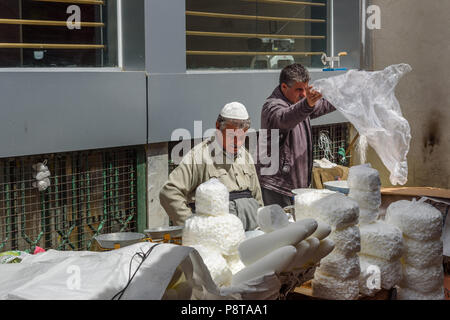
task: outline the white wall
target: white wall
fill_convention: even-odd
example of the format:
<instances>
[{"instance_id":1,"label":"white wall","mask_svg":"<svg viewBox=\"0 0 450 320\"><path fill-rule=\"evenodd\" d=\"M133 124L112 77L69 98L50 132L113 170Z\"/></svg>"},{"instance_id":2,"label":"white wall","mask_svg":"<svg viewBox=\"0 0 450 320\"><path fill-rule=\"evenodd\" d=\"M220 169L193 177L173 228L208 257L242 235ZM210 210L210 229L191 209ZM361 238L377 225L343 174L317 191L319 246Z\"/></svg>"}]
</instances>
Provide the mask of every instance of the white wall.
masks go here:
<instances>
[{"instance_id":1,"label":"white wall","mask_svg":"<svg viewBox=\"0 0 450 320\"><path fill-rule=\"evenodd\" d=\"M412 135L411 148L408 157L409 174L407 186L425 186L445 188L450 188L450 53L450 1L446 0L425 1L421 0L373 0L372 3L381 7L381 30L373 30L372 35L372 46L373 70L380 70L391 64L407 63L412 66L413 72L407 75L401 80L396 92L405 117L410 122ZM381 173L383 186L389 186L389 174L371 149L368 155L368 159Z\"/></svg>"}]
</instances>

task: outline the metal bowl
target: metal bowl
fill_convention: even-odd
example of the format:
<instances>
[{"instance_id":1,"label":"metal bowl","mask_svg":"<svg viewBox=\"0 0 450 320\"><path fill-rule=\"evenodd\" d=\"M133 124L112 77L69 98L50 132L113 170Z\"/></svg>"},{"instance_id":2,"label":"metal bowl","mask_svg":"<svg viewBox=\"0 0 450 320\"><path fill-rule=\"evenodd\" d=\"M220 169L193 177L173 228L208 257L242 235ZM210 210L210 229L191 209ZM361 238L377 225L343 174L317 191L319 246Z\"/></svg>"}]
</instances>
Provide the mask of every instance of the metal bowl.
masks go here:
<instances>
[{"instance_id":1,"label":"metal bowl","mask_svg":"<svg viewBox=\"0 0 450 320\"><path fill-rule=\"evenodd\" d=\"M146 238L145 234L140 233L128 232L120 232L118 233L101 234L95 237L96 240L102 248L107 249L114 249L118 246L121 248L137 243Z\"/></svg>"},{"instance_id":2,"label":"metal bowl","mask_svg":"<svg viewBox=\"0 0 450 320\"><path fill-rule=\"evenodd\" d=\"M343 180L339 181L334 181L324 182L324 187L329 190L334 191L336 191L342 193L346 195L349 193L349 189L347 181Z\"/></svg>"},{"instance_id":3,"label":"metal bowl","mask_svg":"<svg viewBox=\"0 0 450 320\"><path fill-rule=\"evenodd\" d=\"M155 241L155 239L159 240L163 239L165 234L169 234L171 238L181 237L182 235L182 231L184 228L184 226L167 226L163 227L159 227L151 228L144 230L145 234L146 234Z\"/></svg>"}]
</instances>

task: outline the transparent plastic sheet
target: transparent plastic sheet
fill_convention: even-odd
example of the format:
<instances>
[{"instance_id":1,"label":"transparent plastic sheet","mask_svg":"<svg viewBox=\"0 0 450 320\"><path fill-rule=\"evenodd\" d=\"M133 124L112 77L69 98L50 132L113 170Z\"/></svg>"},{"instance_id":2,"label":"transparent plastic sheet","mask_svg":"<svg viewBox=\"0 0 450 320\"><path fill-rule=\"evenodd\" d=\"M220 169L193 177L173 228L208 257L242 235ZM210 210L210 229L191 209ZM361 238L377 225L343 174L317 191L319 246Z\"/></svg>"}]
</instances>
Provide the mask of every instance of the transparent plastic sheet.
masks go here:
<instances>
[{"instance_id":1,"label":"transparent plastic sheet","mask_svg":"<svg viewBox=\"0 0 450 320\"><path fill-rule=\"evenodd\" d=\"M395 88L401 78L413 69L407 64L391 65L382 71L369 72L352 70L343 75L315 81L312 86L323 94L324 98L331 102L353 125L362 137L366 138L369 145L375 150L385 166L390 172L390 182L394 185L406 185L408 173L407 156L409 151L411 138L411 132L409 123L402 115L400 105L395 96Z\"/></svg>"}]
</instances>

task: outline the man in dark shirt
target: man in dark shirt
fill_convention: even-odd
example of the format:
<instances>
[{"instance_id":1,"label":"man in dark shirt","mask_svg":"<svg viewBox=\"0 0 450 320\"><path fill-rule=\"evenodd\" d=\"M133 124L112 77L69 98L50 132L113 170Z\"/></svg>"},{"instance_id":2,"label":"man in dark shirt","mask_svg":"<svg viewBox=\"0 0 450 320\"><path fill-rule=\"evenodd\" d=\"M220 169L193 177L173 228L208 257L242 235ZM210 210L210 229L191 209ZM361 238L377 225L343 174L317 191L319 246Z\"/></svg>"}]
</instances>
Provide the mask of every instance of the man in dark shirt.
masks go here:
<instances>
[{"instance_id":1,"label":"man in dark shirt","mask_svg":"<svg viewBox=\"0 0 450 320\"><path fill-rule=\"evenodd\" d=\"M261 116L261 129L267 129L267 137L266 148L259 148L258 174L262 191L264 205L278 204L283 207L293 205L293 195L292 190L302 188L308 188L311 183L313 161L312 154L312 143L310 119L313 119L336 110L334 106L324 99L321 94L309 86L310 76L306 68L299 64L293 64L284 68L280 75L279 85L267 99L263 106ZM260 160L265 155L273 158L278 151L279 166L277 172L270 174L264 173L264 169L270 166ZM279 150L274 150L270 150L272 134L271 129L279 129Z\"/></svg>"}]
</instances>

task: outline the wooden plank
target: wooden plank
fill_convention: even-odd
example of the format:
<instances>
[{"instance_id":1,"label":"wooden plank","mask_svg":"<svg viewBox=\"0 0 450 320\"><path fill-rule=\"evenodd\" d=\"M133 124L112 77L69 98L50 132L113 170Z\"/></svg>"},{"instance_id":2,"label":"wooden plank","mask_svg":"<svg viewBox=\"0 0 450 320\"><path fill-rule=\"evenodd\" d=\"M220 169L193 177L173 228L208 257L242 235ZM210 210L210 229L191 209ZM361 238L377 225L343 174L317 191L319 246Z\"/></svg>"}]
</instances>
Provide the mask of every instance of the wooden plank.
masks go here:
<instances>
[{"instance_id":1,"label":"wooden plank","mask_svg":"<svg viewBox=\"0 0 450 320\"><path fill-rule=\"evenodd\" d=\"M0 24L19 25L23 25L44 26L56 26L67 27L67 21L63 21L43 20L37 20L15 19L0 19ZM80 26L83 27L105 27L104 23L94 22L80 22Z\"/></svg>"},{"instance_id":2,"label":"wooden plank","mask_svg":"<svg viewBox=\"0 0 450 320\"><path fill-rule=\"evenodd\" d=\"M40 2L46 2L63 3L82 4L104 5L106 3L102 0L35 0L33 1Z\"/></svg>"},{"instance_id":3,"label":"wooden plank","mask_svg":"<svg viewBox=\"0 0 450 320\"><path fill-rule=\"evenodd\" d=\"M268 21L272 21L295 22L305 22L322 23L326 23L326 19L314 19L296 18L282 17L262 16L240 15L236 14L232 14L218 13L208 12L190 11L186 11L186 16L197 16L213 18L217 18L238 19L245 20Z\"/></svg>"},{"instance_id":4,"label":"wooden plank","mask_svg":"<svg viewBox=\"0 0 450 320\"><path fill-rule=\"evenodd\" d=\"M406 196L419 197L421 196L432 197L450 199L450 189L445 189L429 187L402 187L400 188L381 188L381 194L384 195Z\"/></svg>"},{"instance_id":5,"label":"wooden plank","mask_svg":"<svg viewBox=\"0 0 450 320\"><path fill-rule=\"evenodd\" d=\"M244 38L263 38L286 39L326 39L326 36L299 35L290 35L268 34L246 33L230 33L214 32L192 31L186 31L186 35L191 36L198 36L217 37L221 37Z\"/></svg>"},{"instance_id":6,"label":"wooden plank","mask_svg":"<svg viewBox=\"0 0 450 320\"><path fill-rule=\"evenodd\" d=\"M253 2L263 3L274 4L278 4L293 5L312 6L321 6L323 7L327 5L324 3L317 3L311 2L297 1L277 0L244 0L242 1Z\"/></svg>"},{"instance_id":7,"label":"wooden plank","mask_svg":"<svg viewBox=\"0 0 450 320\"><path fill-rule=\"evenodd\" d=\"M323 300L325 299L318 298L313 296L312 291L312 280L309 281L304 283L302 286L295 288L294 292L298 294L305 296L305 298L313 300ZM382 289L373 297L364 296L360 295L361 296L357 299L360 300L390 300L391 296L392 290L388 290Z\"/></svg>"},{"instance_id":8,"label":"wooden plank","mask_svg":"<svg viewBox=\"0 0 450 320\"><path fill-rule=\"evenodd\" d=\"M77 50L84 49L103 49L107 46L102 45L80 44L49 44L27 43L0 43L0 48L8 49L11 48L35 49L79 49Z\"/></svg>"},{"instance_id":9,"label":"wooden plank","mask_svg":"<svg viewBox=\"0 0 450 320\"><path fill-rule=\"evenodd\" d=\"M188 55L211 55L240 56L238 55L245 56L270 55L280 55L284 56L289 55L293 56L296 55L296 56L300 55L309 56L318 55L322 55L322 52L259 52L239 51L241 52L233 51L191 51L189 50L185 52Z\"/></svg>"}]
</instances>

